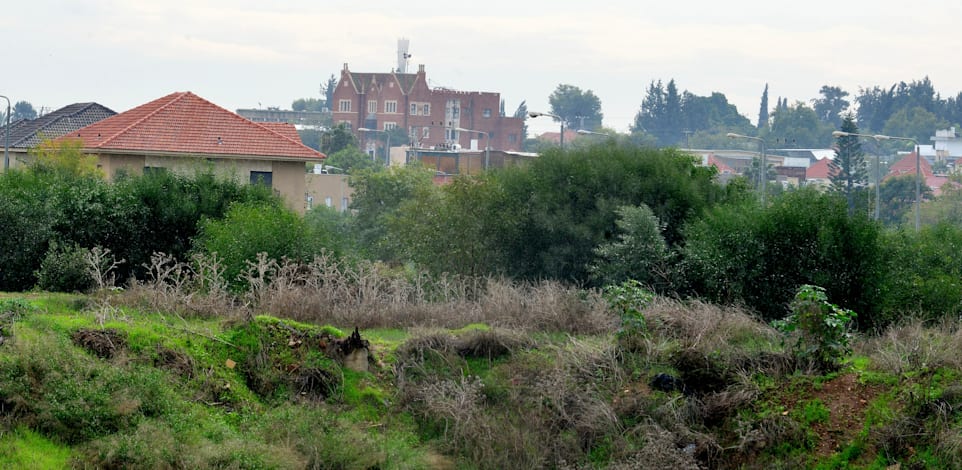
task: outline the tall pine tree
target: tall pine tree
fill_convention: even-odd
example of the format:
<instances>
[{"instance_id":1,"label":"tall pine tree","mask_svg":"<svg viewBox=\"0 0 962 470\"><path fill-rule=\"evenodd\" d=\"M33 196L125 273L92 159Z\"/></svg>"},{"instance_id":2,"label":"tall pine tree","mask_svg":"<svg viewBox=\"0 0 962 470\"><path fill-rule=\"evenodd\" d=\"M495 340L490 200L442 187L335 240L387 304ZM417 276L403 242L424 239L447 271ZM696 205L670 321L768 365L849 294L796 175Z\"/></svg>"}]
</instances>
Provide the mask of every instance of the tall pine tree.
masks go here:
<instances>
[{"instance_id":1,"label":"tall pine tree","mask_svg":"<svg viewBox=\"0 0 962 470\"><path fill-rule=\"evenodd\" d=\"M868 182L868 171L867 166L858 136L842 136L837 138L837 146L835 159L830 164L830 177L832 184L831 190L845 194L848 204L848 212L850 216L854 213L856 192ZM859 129L855 121L855 116L851 113L847 113L843 119L840 130L849 133L858 133Z\"/></svg>"},{"instance_id":2,"label":"tall pine tree","mask_svg":"<svg viewBox=\"0 0 962 470\"><path fill-rule=\"evenodd\" d=\"M762 129L768 125L769 118L768 101L768 84L766 83L763 94L761 100L757 128Z\"/></svg>"}]
</instances>

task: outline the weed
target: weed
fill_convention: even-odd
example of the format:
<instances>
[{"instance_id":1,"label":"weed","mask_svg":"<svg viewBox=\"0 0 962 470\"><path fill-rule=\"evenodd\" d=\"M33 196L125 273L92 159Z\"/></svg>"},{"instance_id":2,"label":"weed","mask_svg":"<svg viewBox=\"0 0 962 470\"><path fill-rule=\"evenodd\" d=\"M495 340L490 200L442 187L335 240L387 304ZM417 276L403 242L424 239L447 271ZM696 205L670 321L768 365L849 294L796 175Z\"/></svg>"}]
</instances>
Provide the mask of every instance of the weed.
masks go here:
<instances>
[{"instance_id":1,"label":"weed","mask_svg":"<svg viewBox=\"0 0 962 470\"><path fill-rule=\"evenodd\" d=\"M798 332L799 336L795 348L796 355L803 360L811 360L820 370L831 371L837 370L842 359L851 352L850 342L851 336L850 327L856 316L855 312L837 306L828 302L824 289L818 286L802 285L796 294L791 306L792 314L785 319L773 323L779 330L785 333Z\"/></svg>"}]
</instances>

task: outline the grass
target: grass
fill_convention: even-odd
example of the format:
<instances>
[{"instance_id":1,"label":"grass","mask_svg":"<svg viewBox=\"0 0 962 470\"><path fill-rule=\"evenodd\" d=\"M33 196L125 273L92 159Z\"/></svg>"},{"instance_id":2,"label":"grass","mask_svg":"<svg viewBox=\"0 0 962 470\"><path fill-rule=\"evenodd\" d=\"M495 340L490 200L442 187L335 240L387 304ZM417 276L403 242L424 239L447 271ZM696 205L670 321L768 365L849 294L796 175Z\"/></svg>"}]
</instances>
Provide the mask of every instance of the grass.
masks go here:
<instances>
[{"instance_id":1,"label":"grass","mask_svg":"<svg viewBox=\"0 0 962 470\"><path fill-rule=\"evenodd\" d=\"M819 439L812 430L833 421L828 405L814 395L835 376L811 372L785 351L780 334L736 308L657 298L641 311L647 329L626 342L617 338L617 316L600 307L594 293L549 283L518 285L493 280L484 292L452 285L449 292L431 291L431 302L395 278L370 280L364 294L333 284L328 294L290 284L283 291L265 287L266 304L239 314L235 305L222 316L192 312L193 307L215 305L202 298L180 299L173 293L151 294L145 289L98 298L55 294L0 295L0 309L17 310L1 327L6 341L0 349L0 467L14 467L29 458L48 466L148 468L644 468L652 462L679 467L876 468L883 464L954 466L962 461L962 434L955 429L962 418L962 361L940 348L962 344L960 329L954 324L927 325L910 322L859 341L840 374L856 373L861 385L878 388L879 394L850 425L863 431L833 455L815 455ZM329 346L359 325L374 355L365 372L344 369ZM79 330L99 331L113 329L125 340L106 360L70 339ZM651 390L650 380L661 372L696 384L674 392ZM145 298L164 308L145 307Z\"/></svg>"}]
</instances>

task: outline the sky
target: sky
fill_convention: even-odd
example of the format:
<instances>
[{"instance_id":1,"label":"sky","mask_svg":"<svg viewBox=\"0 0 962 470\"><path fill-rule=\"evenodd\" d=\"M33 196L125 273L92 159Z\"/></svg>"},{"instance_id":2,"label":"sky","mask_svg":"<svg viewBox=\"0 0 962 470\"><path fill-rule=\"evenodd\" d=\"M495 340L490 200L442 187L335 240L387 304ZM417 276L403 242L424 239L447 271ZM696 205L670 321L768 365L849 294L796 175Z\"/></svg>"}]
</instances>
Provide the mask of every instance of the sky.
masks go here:
<instances>
[{"instance_id":1,"label":"sky","mask_svg":"<svg viewBox=\"0 0 962 470\"><path fill-rule=\"evenodd\" d=\"M700 0L664 2L629 0L598 1L488 0L483 2L295 0L25 0L4 2L2 8L0 94L50 111L75 102L94 101L120 112L176 91L191 91L229 110L274 106L287 110L296 98L321 98L320 85L333 73L337 78L345 62L356 72L388 72L397 66L397 40L410 40L410 71L424 63L430 85L470 91L499 92L510 115L523 100L531 111L550 111L548 97L559 84L571 84L600 97L605 127L627 132L651 82L675 80L677 87L702 96L718 91L755 123L762 93L767 83L771 107L779 97L811 103L823 85L838 86L853 96L861 89L929 78L943 98L962 92L962 34L962 5L951 1L817 0L798 2L731 0L724 2ZM529 130L535 134L557 128L549 118L529 119Z\"/></svg>"}]
</instances>

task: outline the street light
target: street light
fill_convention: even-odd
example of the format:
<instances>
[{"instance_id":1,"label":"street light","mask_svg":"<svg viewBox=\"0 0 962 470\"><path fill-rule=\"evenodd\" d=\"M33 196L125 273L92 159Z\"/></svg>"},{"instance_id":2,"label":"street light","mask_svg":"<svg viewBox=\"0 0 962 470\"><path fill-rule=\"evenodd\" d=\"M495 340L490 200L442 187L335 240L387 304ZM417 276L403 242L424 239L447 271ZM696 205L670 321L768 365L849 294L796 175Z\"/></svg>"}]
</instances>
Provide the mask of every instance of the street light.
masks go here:
<instances>
[{"instance_id":1,"label":"street light","mask_svg":"<svg viewBox=\"0 0 962 470\"><path fill-rule=\"evenodd\" d=\"M593 135L611 137L611 134L607 133L591 131L583 129L579 129L576 131L578 134L585 135Z\"/></svg>"},{"instance_id":2,"label":"street light","mask_svg":"<svg viewBox=\"0 0 962 470\"><path fill-rule=\"evenodd\" d=\"M875 197L874 220L878 221L880 218L880 154L879 139L874 135L855 133L840 131L833 131L832 136L836 138L843 137L863 137L875 139L876 143L875 168Z\"/></svg>"},{"instance_id":3,"label":"street light","mask_svg":"<svg viewBox=\"0 0 962 470\"><path fill-rule=\"evenodd\" d=\"M4 98L7 102L6 122L5 131L5 139L4 162L4 171L7 171L9 167L9 133L10 127L11 107L9 98L0 94L0 98Z\"/></svg>"},{"instance_id":4,"label":"street light","mask_svg":"<svg viewBox=\"0 0 962 470\"><path fill-rule=\"evenodd\" d=\"M727 133L726 136L731 139L737 138L755 140L760 142L762 150L761 155L760 181L761 199L762 204L765 205L766 195L767 167L767 157L766 155L767 145L764 139L756 137L733 133Z\"/></svg>"},{"instance_id":5,"label":"street light","mask_svg":"<svg viewBox=\"0 0 962 470\"><path fill-rule=\"evenodd\" d=\"M564 143L564 120L559 116L554 114L534 111L528 113L528 117L535 118L543 116L551 117L559 121L560 121L560 129L561 131L559 141L560 146L563 151Z\"/></svg>"},{"instance_id":6,"label":"street light","mask_svg":"<svg viewBox=\"0 0 962 470\"><path fill-rule=\"evenodd\" d=\"M916 174L915 197L915 226L916 232L920 232L920 213L921 191L921 174L920 163L921 159L920 144L916 139L907 137L901 137L882 135L874 135L873 137L878 140L896 140L909 141L914 143L916 148Z\"/></svg>"},{"instance_id":7,"label":"street light","mask_svg":"<svg viewBox=\"0 0 962 470\"><path fill-rule=\"evenodd\" d=\"M390 166L390 133L386 131L374 129L364 128L358 128L358 132L367 132L382 133L386 135L386 152L385 150L386 158L386 166Z\"/></svg>"},{"instance_id":8,"label":"street light","mask_svg":"<svg viewBox=\"0 0 962 470\"><path fill-rule=\"evenodd\" d=\"M459 128L455 128L455 131L462 132L472 132L486 135L485 136L486 141L485 152L485 156L484 169L488 171L489 165L489 159L490 139L490 135L488 132L458 127ZM470 164L469 166L469 173L470 171Z\"/></svg>"}]
</instances>

